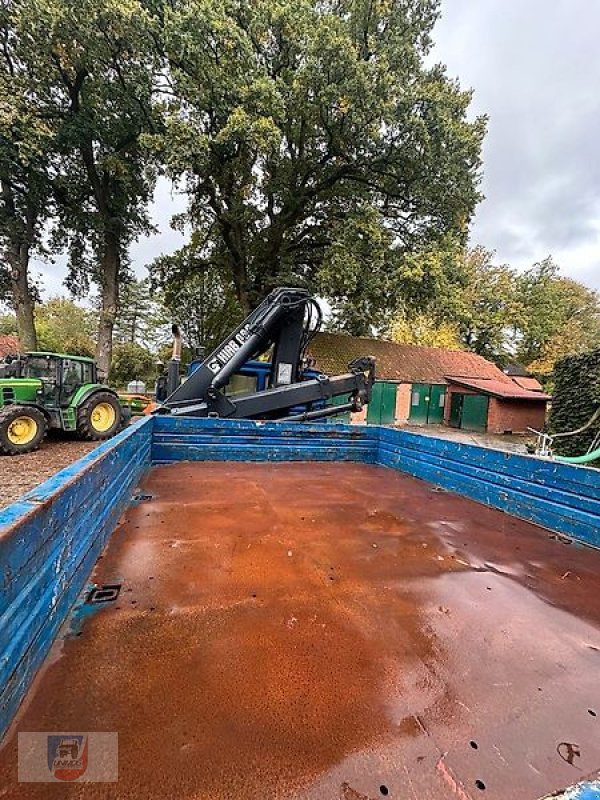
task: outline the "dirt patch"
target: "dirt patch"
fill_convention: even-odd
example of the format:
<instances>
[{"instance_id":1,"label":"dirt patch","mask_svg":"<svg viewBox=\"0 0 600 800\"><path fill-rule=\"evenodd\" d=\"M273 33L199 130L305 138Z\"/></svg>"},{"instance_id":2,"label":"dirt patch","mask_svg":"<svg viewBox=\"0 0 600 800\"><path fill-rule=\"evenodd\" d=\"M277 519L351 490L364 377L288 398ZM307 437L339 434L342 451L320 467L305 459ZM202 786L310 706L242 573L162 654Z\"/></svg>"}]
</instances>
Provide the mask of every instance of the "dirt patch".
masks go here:
<instances>
[{"instance_id":1,"label":"dirt patch","mask_svg":"<svg viewBox=\"0 0 600 800\"><path fill-rule=\"evenodd\" d=\"M0 456L0 509L15 501L21 496L96 447L99 442L80 441L72 439L67 439L50 434L39 450L21 456Z\"/></svg>"}]
</instances>

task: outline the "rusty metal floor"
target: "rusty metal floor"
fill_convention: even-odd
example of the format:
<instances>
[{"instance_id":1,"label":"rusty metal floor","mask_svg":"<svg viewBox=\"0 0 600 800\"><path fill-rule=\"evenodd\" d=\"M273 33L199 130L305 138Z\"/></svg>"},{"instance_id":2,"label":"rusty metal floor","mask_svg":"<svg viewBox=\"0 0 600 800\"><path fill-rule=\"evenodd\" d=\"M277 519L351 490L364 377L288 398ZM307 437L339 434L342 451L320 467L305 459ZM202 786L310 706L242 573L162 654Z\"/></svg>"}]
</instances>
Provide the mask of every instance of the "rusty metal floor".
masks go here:
<instances>
[{"instance_id":1,"label":"rusty metal floor","mask_svg":"<svg viewBox=\"0 0 600 800\"><path fill-rule=\"evenodd\" d=\"M94 613L55 646L0 754L0 798L194 798L201 800L346 800L473 798L530 800L573 783L600 767L600 552L566 543L545 531L384 468L350 464L280 464L184 463L152 469L142 489L153 497L128 510L93 576L95 583L123 582L119 600ZM113 784L48 785L16 783L16 731L117 731L119 736L119 783Z\"/></svg>"}]
</instances>

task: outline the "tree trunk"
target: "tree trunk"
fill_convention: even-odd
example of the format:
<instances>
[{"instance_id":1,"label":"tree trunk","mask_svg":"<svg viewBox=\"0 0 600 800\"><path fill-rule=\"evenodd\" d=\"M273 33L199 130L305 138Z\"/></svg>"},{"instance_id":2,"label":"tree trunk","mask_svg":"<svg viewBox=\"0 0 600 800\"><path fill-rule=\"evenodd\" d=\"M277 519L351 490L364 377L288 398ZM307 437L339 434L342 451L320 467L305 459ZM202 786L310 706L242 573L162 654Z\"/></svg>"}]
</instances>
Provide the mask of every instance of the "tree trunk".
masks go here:
<instances>
[{"instance_id":1,"label":"tree trunk","mask_svg":"<svg viewBox=\"0 0 600 800\"><path fill-rule=\"evenodd\" d=\"M245 317L251 312L251 302L246 267L238 261L232 256L232 275L236 296Z\"/></svg>"},{"instance_id":2,"label":"tree trunk","mask_svg":"<svg viewBox=\"0 0 600 800\"><path fill-rule=\"evenodd\" d=\"M0 191L5 213L12 223L12 230L7 248L6 256L10 269L10 279L11 301L16 314L18 336L20 341L20 346L23 351L35 351L37 347L37 339L34 323L34 302L28 282L28 272L30 252L30 247L34 234L37 211L34 205L28 202L26 210L25 220L21 222L18 218L12 189L5 175L0 177Z\"/></svg>"},{"instance_id":3,"label":"tree trunk","mask_svg":"<svg viewBox=\"0 0 600 800\"><path fill-rule=\"evenodd\" d=\"M113 330L118 309L119 280L120 268L120 251L118 235L109 231L105 236L105 245L101 265L101 304L96 351L96 360L99 376L102 381L106 381L109 374L112 357L112 342Z\"/></svg>"},{"instance_id":4,"label":"tree trunk","mask_svg":"<svg viewBox=\"0 0 600 800\"><path fill-rule=\"evenodd\" d=\"M10 267L10 282L12 298L12 303L16 313L17 329L21 350L26 351L35 351L37 347L37 338L34 323L34 303L28 283L29 247L22 242L20 245L12 246L7 254Z\"/></svg>"}]
</instances>

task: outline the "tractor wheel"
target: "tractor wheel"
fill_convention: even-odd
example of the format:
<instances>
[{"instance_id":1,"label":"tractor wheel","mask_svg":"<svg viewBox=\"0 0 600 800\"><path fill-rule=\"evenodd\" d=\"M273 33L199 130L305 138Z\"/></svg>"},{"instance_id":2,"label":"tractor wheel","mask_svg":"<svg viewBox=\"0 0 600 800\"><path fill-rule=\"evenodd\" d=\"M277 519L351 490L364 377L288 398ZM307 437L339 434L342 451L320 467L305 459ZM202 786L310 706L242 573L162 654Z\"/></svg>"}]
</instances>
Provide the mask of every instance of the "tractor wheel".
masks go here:
<instances>
[{"instance_id":1,"label":"tractor wheel","mask_svg":"<svg viewBox=\"0 0 600 800\"><path fill-rule=\"evenodd\" d=\"M77 432L80 438L91 440L104 440L110 438L120 429L122 422L122 410L118 398L109 392L100 391L95 393L82 403L77 412Z\"/></svg>"},{"instance_id":2,"label":"tractor wheel","mask_svg":"<svg viewBox=\"0 0 600 800\"><path fill-rule=\"evenodd\" d=\"M24 454L37 449L45 436L47 431L48 423L43 413L38 409L34 407L11 405L0 409L0 453L10 455Z\"/></svg>"}]
</instances>

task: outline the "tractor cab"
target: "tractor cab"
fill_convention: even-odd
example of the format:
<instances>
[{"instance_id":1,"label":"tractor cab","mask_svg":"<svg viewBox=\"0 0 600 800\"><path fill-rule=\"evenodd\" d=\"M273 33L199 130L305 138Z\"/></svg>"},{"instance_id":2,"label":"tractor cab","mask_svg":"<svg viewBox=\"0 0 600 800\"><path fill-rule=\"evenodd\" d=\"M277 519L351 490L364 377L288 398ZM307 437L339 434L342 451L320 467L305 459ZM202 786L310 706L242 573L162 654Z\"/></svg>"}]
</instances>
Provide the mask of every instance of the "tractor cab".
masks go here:
<instances>
[{"instance_id":1,"label":"tractor cab","mask_svg":"<svg viewBox=\"0 0 600 800\"><path fill-rule=\"evenodd\" d=\"M44 404L62 407L68 407L73 397L80 388L87 384L93 384L97 382L95 362L91 359L78 356L40 352L25 353L22 359L21 377L42 380Z\"/></svg>"}]
</instances>

